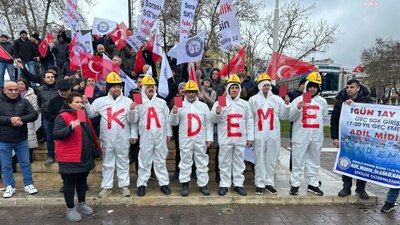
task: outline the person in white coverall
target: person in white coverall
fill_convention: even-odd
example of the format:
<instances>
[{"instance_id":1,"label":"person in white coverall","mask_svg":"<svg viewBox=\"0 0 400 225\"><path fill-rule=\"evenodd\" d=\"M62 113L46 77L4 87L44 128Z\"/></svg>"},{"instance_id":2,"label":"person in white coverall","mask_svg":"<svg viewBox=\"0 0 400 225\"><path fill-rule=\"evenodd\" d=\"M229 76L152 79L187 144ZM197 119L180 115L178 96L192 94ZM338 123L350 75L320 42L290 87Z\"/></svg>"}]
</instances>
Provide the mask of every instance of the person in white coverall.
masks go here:
<instances>
[{"instance_id":1,"label":"person in white coverall","mask_svg":"<svg viewBox=\"0 0 400 225\"><path fill-rule=\"evenodd\" d=\"M254 119L254 125L255 135L254 146L256 155L255 172L255 178L256 194L263 194L264 189L271 194L277 195L274 182L276 167L276 163L281 147L280 119L288 119L290 109L290 105L284 102L282 98L272 93L271 82L270 76L264 73L257 78L257 83L259 91L256 95L252 96L249 100Z\"/></svg>"},{"instance_id":2,"label":"person in white coverall","mask_svg":"<svg viewBox=\"0 0 400 225\"><path fill-rule=\"evenodd\" d=\"M215 102L211 111L211 122L217 124L218 129L219 159L220 180L218 193L221 197L226 194L233 181L235 191L244 197L247 193L243 186L245 178L243 174L245 167L244 159L246 146L251 146L254 139L254 126L253 115L250 106L248 102L240 98L241 87L240 84L241 83L240 78L235 74L231 74L227 82L226 93L226 107L222 107L216 102Z\"/></svg>"},{"instance_id":3,"label":"person in white coverall","mask_svg":"<svg viewBox=\"0 0 400 225\"><path fill-rule=\"evenodd\" d=\"M99 115L101 116L100 127L100 143L103 150L103 158L102 171L103 179L101 183L102 190L99 194L99 197L105 197L112 192L114 172L116 163L117 169L118 185L124 197L129 197L130 193L128 186L130 185L129 162L129 147L133 137L132 135L134 127L132 125L128 115L133 113L130 109L132 103L132 100L122 95L122 82L118 74L112 71L106 78L106 87L108 91L108 95L97 99L90 105L85 95L83 98L88 117L93 118Z\"/></svg>"},{"instance_id":4,"label":"person in white coverall","mask_svg":"<svg viewBox=\"0 0 400 225\"><path fill-rule=\"evenodd\" d=\"M290 112L290 121L293 121L292 140L292 171L290 181L291 184L290 195L297 195L304 173L308 187L307 191L315 194L319 196L323 196L323 191L319 190L319 186L320 153L322 148L324 137L323 129L324 123L328 116L327 102L324 98L320 96L322 80L321 75L317 72L312 72L307 76L305 86L306 87L305 91L311 93L312 96L311 103L305 103L303 100L304 95L298 97L292 102Z\"/></svg>"},{"instance_id":5,"label":"person in white coverall","mask_svg":"<svg viewBox=\"0 0 400 225\"><path fill-rule=\"evenodd\" d=\"M172 136L172 130L168 120L169 116L169 109L166 103L163 99L157 97L155 82L152 76L146 75L143 79L141 92L143 104L138 105L133 103L134 107L133 122L138 126L140 138L139 164L137 184L137 195L141 197L145 195L145 188L150 177L152 164L160 187L160 191L166 195L170 195L168 172L166 166L166 161L168 153L168 149L167 144L170 140ZM138 135L135 131L134 136L134 142L137 141Z\"/></svg>"},{"instance_id":6,"label":"person in white coverall","mask_svg":"<svg viewBox=\"0 0 400 225\"><path fill-rule=\"evenodd\" d=\"M179 164L180 171L179 176L179 180L182 185L181 196L189 196L189 185L191 170L194 158L196 168L197 182L200 192L204 195L209 195L210 193L207 186L209 180L208 169L209 158L206 152L208 147L212 144L213 138L213 127L210 120L210 111L207 105L199 100L197 96L199 89L197 83L190 79L185 86L185 97L183 103L183 108L178 108L175 104L172 109L170 116L170 121L172 126L177 126L179 123L179 143L181 160Z\"/></svg>"}]
</instances>

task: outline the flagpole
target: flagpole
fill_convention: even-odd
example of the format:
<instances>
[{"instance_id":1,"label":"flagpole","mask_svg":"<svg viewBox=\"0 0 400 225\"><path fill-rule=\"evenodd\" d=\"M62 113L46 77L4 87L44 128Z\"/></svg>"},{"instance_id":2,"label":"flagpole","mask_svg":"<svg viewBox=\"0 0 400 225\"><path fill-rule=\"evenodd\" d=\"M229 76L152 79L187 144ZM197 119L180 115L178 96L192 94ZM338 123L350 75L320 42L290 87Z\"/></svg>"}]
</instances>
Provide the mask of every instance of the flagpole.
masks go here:
<instances>
[{"instance_id":1,"label":"flagpole","mask_svg":"<svg viewBox=\"0 0 400 225\"><path fill-rule=\"evenodd\" d=\"M278 51L278 35L279 17L279 0L276 0L275 4L274 21L273 39L273 53ZM275 71L276 74L277 59L276 58L276 62L272 62L272 71ZM275 80L274 81L273 79L272 84L275 84Z\"/></svg>"},{"instance_id":2,"label":"flagpole","mask_svg":"<svg viewBox=\"0 0 400 225\"><path fill-rule=\"evenodd\" d=\"M229 78L230 72L230 50L227 54L228 58L228 73L227 78Z\"/></svg>"}]
</instances>

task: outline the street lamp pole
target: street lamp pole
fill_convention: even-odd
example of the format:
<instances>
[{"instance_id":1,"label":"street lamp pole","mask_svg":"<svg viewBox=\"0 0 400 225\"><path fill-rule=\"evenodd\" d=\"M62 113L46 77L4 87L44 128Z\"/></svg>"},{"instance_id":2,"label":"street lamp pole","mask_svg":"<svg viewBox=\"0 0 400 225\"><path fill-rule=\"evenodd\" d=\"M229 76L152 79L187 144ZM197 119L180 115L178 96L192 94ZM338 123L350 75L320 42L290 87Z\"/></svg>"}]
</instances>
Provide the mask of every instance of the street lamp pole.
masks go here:
<instances>
[{"instance_id":1,"label":"street lamp pole","mask_svg":"<svg viewBox=\"0 0 400 225\"><path fill-rule=\"evenodd\" d=\"M131 1L133 0L128 0L128 28L131 29L132 29L132 3Z\"/></svg>"},{"instance_id":2,"label":"street lamp pole","mask_svg":"<svg viewBox=\"0 0 400 225\"><path fill-rule=\"evenodd\" d=\"M275 6L274 17L274 22L273 39L273 53L278 51L278 35L279 17L279 0L276 0ZM271 62L272 64L272 71L276 71L277 70L276 65L277 67L277 58L276 60L275 58L276 62ZM272 83L275 84L275 80L273 80Z\"/></svg>"}]
</instances>

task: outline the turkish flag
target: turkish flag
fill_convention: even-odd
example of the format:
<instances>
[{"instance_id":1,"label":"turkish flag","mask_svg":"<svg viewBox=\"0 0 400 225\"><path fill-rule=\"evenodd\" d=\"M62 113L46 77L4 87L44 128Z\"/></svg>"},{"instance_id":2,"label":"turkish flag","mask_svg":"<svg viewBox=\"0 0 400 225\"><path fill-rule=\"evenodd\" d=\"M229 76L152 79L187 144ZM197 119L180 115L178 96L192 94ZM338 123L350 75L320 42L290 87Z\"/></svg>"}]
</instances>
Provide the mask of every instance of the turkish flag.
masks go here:
<instances>
[{"instance_id":1,"label":"turkish flag","mask_svg":"<svg viewBox=\"0 0 400 225\"><path fill-rule=\"evenodd\" d=\"M228 73L228 64L224 65L220 71L219 74L219 76L228 76L228 75L233 73L237 73L244 70L245 66L246 56L246 50L247 46L245 44L229 62L230 67L230 71Z\"/></svg>"},{"instance_id":2,"label":"turkish flag","mask_svg":"<svg viewBox=\"0 0 400 225\"><path fill-rule=\"evenodd\" d=\"M96 80L104 81L109 73L112 72L116 72L118 75L120 71L120 68L115 66L116 65L111 62L113 61L106 60L101 57L90 54L88 53L82 52L80 53L82 72L83 76L92 78Z\"/></svg>"},{"instance_id":3,"label":"turkish flag","mask_svg":"<svg viewBox=\"0 0 400 225\"><path fill-rule=\"evenodd\" d=\"M152 58L155 63L157 63L161 61L162 57L162 49L161 45L158 41L157 37L158 33L158 28L157 30L153 35L151 39L148 44L148 49L152 51Z\"/></svg>"},{"instance_id":4,"label":"turkish flag","mask_svg":"<svg viewBox=\"0 0 400 225\"><path fill-rule=\"evenodd\" d=\"M127 29L126 25L122 22L109 34L110 38L112 39L119 50L123 48L127 43L126 38L127 40L127 36L131 35L129 31L127 31Z\"/></svg>"},{"instance_id":5,"label":"turkish flag","mask_svg":"<svg viewBox=\"0 0 400 225\"><path fill-rule=\"evenodd\" d=\"M143 57L142 52L140 49L139 51L136 55L136 58L134 68L134 72L138 74L139 73L143 72L143 66L145 65Z\"/></svg>"},{"instance_id":6,"label":"turkish flag","mask_svg":"<svg viewBox=\"0 0 400 225\"><path fill-rule=\"evenodd\" d=\"M69 49L70 65L70 70L73 71L78 70L76 69L80 66L80 62L79 55L75 53L74 46L77 38L77 34L75 34L71 41L69 45Z\"/></svg>"},{"instance_id":7,"label":"turkish flag","mask_svg":"<svg viewBox=\"0 0 400 225\"><path fill-rule=\"evenodd\" d=\"M49 33L46 37L38 46L38 50L41 56L44 57L46 56L48 49L49 42L50 43L54 43L54 37L52 33Z\"/></svg>"},{"instance_id":8,"label":"turkish flag","mask_svg":"<svg viewBox=\"0 0 400 225\"><path fill-rule=\"evenodd\" d=\"M360 65L359 65L355 67L352 72L364 72L364 67L363 67Z\"/></svg>"},{"instance_id":9,"label":"turkish flag","mask_svg":"<svg viewBox=\"0 0 400 225\"><path fill-rule=\"evenodd\" d=\"M271 77L272 80L274 80L282 78L286 78L290 77L304 73L312 72L313 71L315 66L312 64L298 60L299 59L292 58L285 55L274 52L267 70L267 74Z\"/></svg>"},{"instance_id":10,"label":"turkish flag","mask_svg":"<svg viewBox=\"0 0 400 225\"><path fill-rule=\"evenodd\" d=\"M199 87L199 84L197 79L196 72L194 66L194 64L193 63L189 63L189 80L192 80L196 82Z\"/></svg>"},{"instance_id":11,"label":"turkish flag","mask_svg":"<svg viewBox=\"0 0 400 225\"><path fill-rule=\"evenodd\" d=\"M0 58L8 60L12 60L13 59L9 54L4 48L0 46Z\"/></svg>"}]
</instances>

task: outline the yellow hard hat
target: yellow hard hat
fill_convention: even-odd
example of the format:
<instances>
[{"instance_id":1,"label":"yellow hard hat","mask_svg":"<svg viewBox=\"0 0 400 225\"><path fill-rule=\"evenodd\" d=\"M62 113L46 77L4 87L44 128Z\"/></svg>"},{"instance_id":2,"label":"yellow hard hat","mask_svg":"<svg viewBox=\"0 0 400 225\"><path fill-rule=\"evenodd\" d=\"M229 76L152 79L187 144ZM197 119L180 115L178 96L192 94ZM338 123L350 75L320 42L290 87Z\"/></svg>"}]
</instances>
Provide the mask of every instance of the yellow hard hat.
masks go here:
<instances>
[{"instance_id":1,"label":"yellow hard hat","mask_svg":"<svg viewBox=\"0 0 400 225\"><path fill-rule=\"evenodd\" d=\"M187 91L198 91L199 89L199 88L196 82L192 80L189 80L185 85L184 90Z\"/></svg>"},{"instance_id":2,"label":"yellow hard hat","mask_svg":"<svg viewBox=\"0 0 400 225\"><path fill-rule=\"evenodd\" d=\"M257 83L261 82L262 81L267 80L271 81L271 79L269 75L265 73L263 73L259 75L257 79Z\"/></svg>"},{"instance_id":3,"label":"yellow hard hat","mask_svg":"<svg viewBox=\"0 0 400 225\"><path fill-rule=\"evenodd\" d=\"M122 83L120 76L115 72L111 72L107 75L106 79L106 83L114 84L118 84Z\"/></svg>"},{"instance_id":4,"label":"yellow hard hat","mask_svg":"<svg viewBox=\"0 0 400 225\"><path fill-rule=\"evenodd\" d=\"M312 72L306 77L306 81L307 80L311 82L316 83L321 85L322 84L322 80L321 76L319 72Z\"/></svg>"},{"instance_id":5,"label":"yellow hard hat","mask_svg":"<svg viewBox=\"0 0 400 225\"><path fill-rule=\"evenodd\" d=\"M142 81L142 85L154 85L156 84L154 78L150 75L146 74L148 75L145 75Z\"/></svg>"},{"instance_id":6,"label":"yellow hard hat","mask_svg":"<svg viewBox=\"0 0 400 225\"><path fill-rule=\"evenodd\" d=\"M235 74L231 74L228 79L227 83L229 84L230 83L236 83L240 84L241 82L240 78Z\"/></svg>"}]
</instances>

